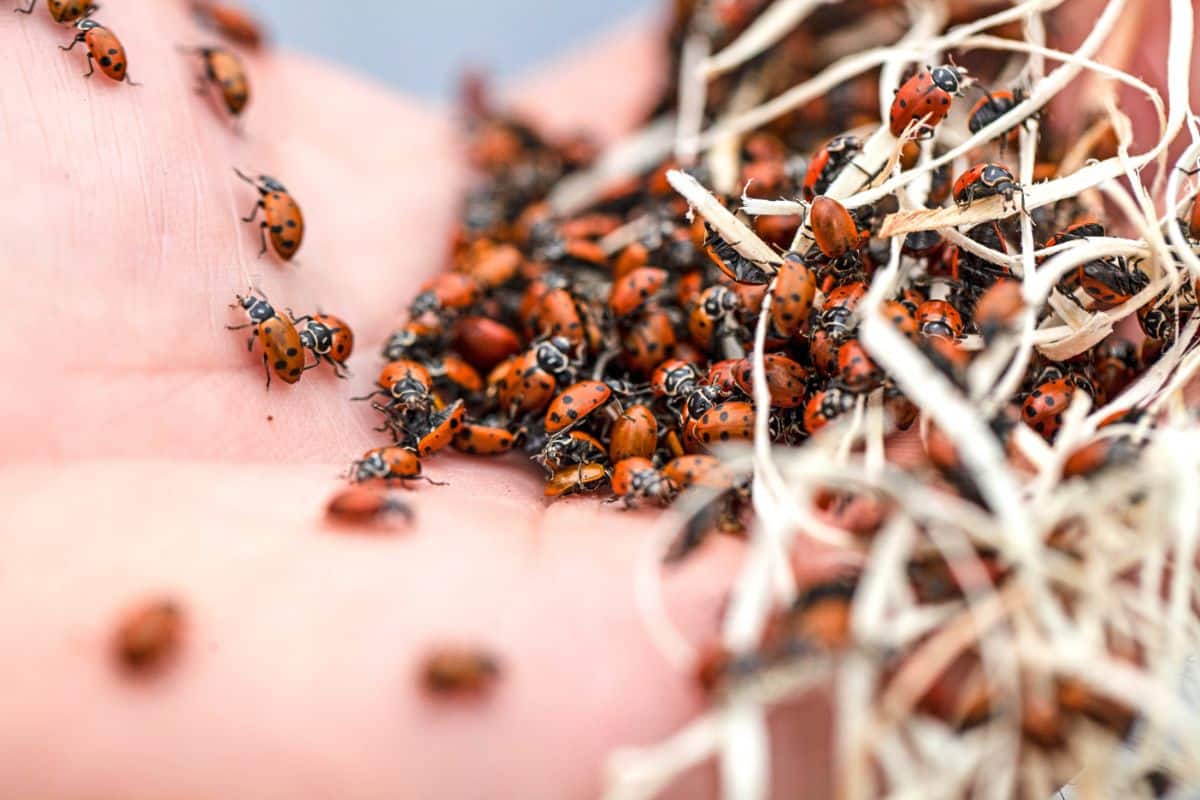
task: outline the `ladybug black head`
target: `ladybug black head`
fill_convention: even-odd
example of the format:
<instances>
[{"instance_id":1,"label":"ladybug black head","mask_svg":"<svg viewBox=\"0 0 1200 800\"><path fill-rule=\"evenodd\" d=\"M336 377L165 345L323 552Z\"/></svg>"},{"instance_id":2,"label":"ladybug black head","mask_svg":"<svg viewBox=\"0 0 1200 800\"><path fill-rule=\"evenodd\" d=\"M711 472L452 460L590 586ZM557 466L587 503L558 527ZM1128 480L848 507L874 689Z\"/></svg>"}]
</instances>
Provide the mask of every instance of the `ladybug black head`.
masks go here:
<instances>
[{"instance_id":1,"label":"ladybug black head","mask_svg":"<svg viewBox=\"0 0 1200 800\"><path fill-rule=\"evenodd\" d=\"M1014 183L1014 178L1012 174L1006 167L996 164L990 164L985 166L980 175L980 180L985 184L989 186L998 186L1005 183Z\"/></svg>"},{"instance_id":2,"label":"ladybug black head","mask_svg":"<svg viewBox=\"0 0 1200 800\"><path fill-rule=\"evenodd\" d=\"M283 185L275 179L267 175L260 175L259 180L263 187L268 190L274 192L286 193L287 191Z\"/></svg>"},{"instance_id":3,"label":"ladybug black head","mask_svg":"<svg viewBox=\"0 0 1200 800\"><path fill-rule=\"evenodd\" d=\"M76 24L77 29L84 31L101 28L104 27L99 23L86 17L79 20Z\"/></svg>"},{"instance_id":4,"label":"ladybug black head","mask_svg":"<svg viewBox=\"0 0 1200 800\"><path fill-rule=\"evenodd\" d=\"M959 94L962 78L961 74L956 68L949 66L941 66L932 70L931 77L934 84L948 93L953 94Z\"/></svg>"}]
</instances>

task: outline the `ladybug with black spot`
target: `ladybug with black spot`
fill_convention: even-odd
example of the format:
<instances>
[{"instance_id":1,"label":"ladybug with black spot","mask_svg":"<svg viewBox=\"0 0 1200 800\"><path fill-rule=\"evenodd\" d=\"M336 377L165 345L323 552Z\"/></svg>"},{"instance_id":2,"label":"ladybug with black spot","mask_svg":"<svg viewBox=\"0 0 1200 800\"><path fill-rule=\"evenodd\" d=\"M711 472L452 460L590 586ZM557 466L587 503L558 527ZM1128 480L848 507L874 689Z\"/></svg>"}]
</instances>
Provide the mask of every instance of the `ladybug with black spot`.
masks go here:
<instances>
[{"instance_id":1,"label":"ladybug with black spot","mask_svg":"<svg viewBox=\"0 0 1200 800\"><path fill-rule=\"evenodd\" d=\"M531 459L545 468L550 475L565 466L582 464L594 462L601 463L607 459L608 453L603 443L593 435L579 430L557 432L549 436L539 451Z\"/></svg>"},{"instance_id":2,"label":"ladybug with black spot","mask_svg":"<svg viewBox=\"0 0 1200 800\"><path fill-rule=\"evenodd\" d=\"M298 329L301 343L303 347L313 353L315 360L314 367L323 360L332 366L337 377L346 378L349 374L346 368L345 362L353 352L354 338L351 328L344 320L332 315L318 313L291 319L293 324L305 326Z\"/></svg>"},{"instance_id":3,"label":"ladybug with black spot","mask_svg":"<svg viewBox=\"0 0 1200 800\"><path fill-rule=\"evenodd\" d=\"M938 336L953 339L961 338L964 332L964 324L961 316L956 308L951 304L943 300L927 300L919 306L915 315L921 336L934 337Z\"/></svg>"},{"instance_id":4,"label":"ladybug with black spot","mask_svg":"<svg viewBox=\"0 0 1200 800\"><path fill-rule=\"evenodd\" d=\"M286 318L278 314L266 298L251 291L247 296L236 295L236 303L229 307L244 309L251 320L247 324L226 327L230 330L240 330L253 326L254 332L247 341L247 349L252 350L256 338L263 348L263 362L267 377L266 385L269 391L272 371L283 381L290 384L298 382L304 370L303 346L295 326Z\"/></svg>"},{"instance_id":5,"label":"ladybug with black spot","mask_svg":"<svg viewBox=\"0 0 1200 800\"><path fill-rule=\"evenodd\" d=\"M335 525L359 528L381 527L399 518L410 524L414 518L411 507L393 493L376 487L355 485L340 488L326 504L326 520Z\"/></svg>"},{"instance_id":6,"label":"ladybug with black spot","mask_svg":"<svg viewBox=\"0 0 1200 800\"><path fill-rule=\"evenodd\" d=\"M227 3L210 0L194 0L191 7L199 23L213 30L227 39L250 48L258 48L265 38L261 25L244 10Z\"/></svg>"},{"instance_id":7,"label":"ladybug with black spot","mask_svg":"<svg viewBox=\"0 0 1200 800\"><path fill-rule=\"evenodd\" d=\"M601 487L608 478L608 472L603 464L595 462L571 466L566 466L554 472L547 482L544 493L548 497L558 497L570 494L594 491Z\"/></svg>"},{"instance_id":8,"label":"ladybug with black spot","mask_svg":"<svg viewBox=\"0 0 1200 800\"><path fill-rule=\"evenodd\" d=\"M218 47L183 48L198 55L203 63L204 71L197 79L197 93L204 93L210 85L219 91L223 104L231 116L238 117L249 103L250 93L248 76L241 59L230 49Z\"/></svg>"},{"instance_id":9,"label":"ladybug with black spot","mask_svg":"<svg viewBox=\"0 0 1200 800\"><path fill-rule=\"evenodd\" d=\"M479 422L466 421L455 435L451 444L455 450L472 455L498 455L510 452L516 441L515 435L503 427Z\"/></svg>"},{"instance_id":10,"label":"ladybug with black spot","mask_svg":"<svg viewBox=\"0 0 1200 800\"><path fill-rule=\"evenodd\" d=\"M755 413L751 403L743 401L726 401L715 406L707 411L698 418L690 420L686 425L687 433L697 441L707 446L735 440L750 440L753 436Z\"/></svg>"},{"instance_id":11,"label":"ladybug with black spot","mask_svg":"<svg viewBox=\"0 0 1200 800\"><path fill-rule=\"evenodd\" d=\"M1023 89L1019 87L1011 91L1005 90L994 92L985 92L985 96L976 102L968 114L968 129L973 134L977 133L984 128L1010 111L1026 99L1026 95ZM1002 148L1015 137L1017 132L1015 126L1002 134L1001 144Z\"/></svg>"},{"instance_id":12,"label":"ladybug with black spot","mask_svg":"<svg viewBox=\"0 0 1200 800\"><path fill-rule=\"evenodd\" d=\"M629 457L618 462L615 466L611 480L614 497L608 502L623 501L625 509L633 508L642 500L650 500L666 506L674 499L678 492L678 486L658 470L649 459L641 457Z\"/></svg>"},{"instance_id":13,"label":"ladybug with black spot","mask_svg":"<svg viewBox=\"0 0 1200 800\"><path fill-rule=\"evenodd\" d=\"M1004 332L1013 330L1020 316L1026 309L1021 282L1005 278L996 282L981 295L974 309L973 320L976 327L986 342L990 343Z\"/></svg>"},{"instance_id":14,"label":"ladybug with black spot","mask_svg":"<svg viewBox=\"0 0 1200 800\"><path fill-rule=\"evenodd\" d=\"M805 428L810 435L814 435L834 419L848 411L853 407L855 400L852 394L837 387L831 387L814 393L809 399L806 405L803 419Z\"/></svg>"},{"instance_id":15,"label":"ladybug with black spot","mask_svg":"<svg viewBox=\"0 0 1200 800\"><path fill-rule=\"evenodd\" d=\"M243 218L242 222L253 222L261 208L266 219L260 223L261 248L259 257L267 252L267 235L269 230L271 246L284 261L293 259L301 244L304 233L304 220L300 209L293 197L281 183L268 175L261 175L255 180L235 168L234 172L240 178L256 188L260 196L251 214Z\"/></svg>"},{"instance_id":16,"label":"ladybug with black spot","mask_svg":"<svg viewBox=\"0 0 1200 800\"><path fill-rule=\"evenodd\" d=\"M838 354L838 378L841 385L847 390L854 393L862 393L872 391L883 383L884 373L875 363L858 340L854 339L841 344Z\"/></svg>"},{"instance_id":17,"label":"ladybug with black spot","mask_svg":"<svg viewBox=\"0 0 1200 800\"><path fill-rule=\"evenodd\" d=\"M1070 403L1076 389L1076 383L1065 377L1044 382L1035 387L1026 398L1022 406L1021 417L1024 422L1048 440L1052 440L1061 426L1063 415Z\"/></svg>"},{"instance_id":18,"label":"ladybug with black spot","mask_svg":"<svg viewBox=\"0 0 1200 800\"><path fill-rule=\"evenodd\" d=\"M726 276L735 282L753 284L767 284L772 276L766 265L754 261L740 254L732 243L726 242L709 224L705 223L707 235L703 245L711 259Z\"/></svg>"},{"instance_id":19,"label":"ladybug with black spot","mask_svg":"<svg viewBox=\"0 0 1200 800\"><path fill-rule=\"evenodd\" d=\"M637 311L659 292L665 284L669 276L667 270L645 266L634 269L612 283L608 301L609 309L616 318L626 317Z\"/></svg>"},{"instance_id":20,"label":"ladybug with black spot","mask_svg":"<svg viewBox=\"0 0 1200 800\"><path fill-rule=\"evenodd\" d=\"M788 252L784 256L771 290L771 303L770 312L773 331L780 338L789 338L797 334L807 322L817 291L817 279L798 253Z\"/></svg>"},{"instance_id":21,"label":"ladybug with black spot","mask_svg":"<svg viewBox=\"0 0 1200 800\"><path fill-rule=\"evenodd\" d=\"M114 81L127 83L133 86L142 85L132 80L128 73L128 62L123 45L113 32L96 21L85 17L76 21L75 26L79 31L68 45L60 45L60 50L71 51L77 43L84 43L88 51L89 72L83 77L90 77L95 71L96 64L99 64L101 72Z\"/></svg>"},{"instance_id":22,"label":"ladybug with black spot","mask_svg":"<svg viewBox=\"0 0 1200 800\"><path fill-rule=\"evenodd\" d=\"M1080 266L1076 272L1076 282L1093 301L1099 310L1108 310L1126 302L1149 285L1149 277L1136 267L1130 268L1123 257L1118 257L1092 260Z\"/></svg>"},{"instance_id":23,"label":"ladybug with black spot","mask_svg":"<svg viewBox=\"0 0 1200 800\"><path fill-rule=\"evenodd\" d=\"M370 449L350 465L349 477L352 482L359 483L374 481L397 481L404 485L407 480L417 479L424 480L434 485L446 485L430 479L422 474L422 463L417 454L406 448L395 446L388 446Z\"/></svg>"},{"instance_id":24,"label":"ladybug with black spot","mask_svg":"<svg viewBox=\"0 0 1200 800\"><path fill-rule=\"evenodd\" d=\"M833 138L816 152L809 163L802 185L804 199L810 202L817 196L823 194L846 166L853 163L853 159L863 148L862 140L853 135L842 135Z\"/></svg>"},{"instance_id":25,"label":"ladybug with black spot","mask_svg":"<svg viewBox=\"0 0 1200 800\"><path fill-rule=\"evenodd\" d=\"M849 337L853 326L853 317L858 305L866 294L867 290L866 284L860 280L835 287L827 296L821 311L820 324L834 342L839 342Z\"/></svg>"},{"instance_id":26,"label":"ladybug with black spot","mask_svg":"<svg viewBox=\"0 0 1200 800\"><path fill-rule=\"evenodd\" d=\"M723 285L717 284L708 288L701 294L688 319L688 329L693 342L699 347L707 350L713 347L723 337L739 329L737 318L742 306L741 300L735 292Z\"/></svg>"},{"instance_id":27,"label":"ladybug with black spot","mask_svg":"<svg viewBox=\"0 0 1200 800\"><path fill-rule=\"evenodd\" d=\"M961 208L966 208L976 200L994 196L1002 196L1007 204L1012 204L1014 195L1019 195L1023 205L1024 197L1022 188L1008 168L997 163L981 163L975 165L963 173L955 180L953 191L954 202Z\"/></svg>"},{"instance_id":28,"label":"ladybug with black spot","mask_svg":"<svg viewBox=\"0 0 1200 800\"><path fill-rule=\"evenodd\" d=\"M804 405L808 372L800 363L789 357L780 353L768 353L763 356L764 375L773 408L796 408ZM753 361L748 357L737 362L737 367L734 373L738 388L748 396L753 396Z\"/></svg>"},{"instance_id":29,"label":"ladybug with black spot","mask_svg":"<svg viewBox=\"0 0 1200 800\"><path fill-rule=\"evenodd\" d=\"M634 404L625 408L614 422L610 432L609 455L613 463L632 457L652 458L657 448L659 428L657 419L646 405Z\"/></svg>"},{"instance_id":30,"label":"ladybug with black spot","mask_svg":"<svg viewBox=\"0 0 1200 800\"><path fill-rule=\"evenodd\" d=\"M93 0L47 0L47 6L49 14L54 21L61 24L74 23L81 18L89 16L99 9ZM30 0L29 6L25 8L17 7L13 12L32 14L36 5L37 0Z\"/></svg>"},{"instance_id":31,"label":"ladybug with black spot","mask_svg":"<svg viewBox=\"0 0 1200 800\"><path fill-rule=\"evenodd\" d=\"M599 409L606 406L612 398L612 389L603 382L591 380L584 380L567 387L552 401L545 415L545 430L549 435L564 430L577 424Z\"/></svg>"},{"instance_id":32,"label":"ladybug with black spot","mask_svg":"<svg viewBox=\"0 0 1200 800\"><path fill-rule=\"evenodd\" d=\"M951 65L944 65L932 69L928 67L912 76L897 91L889 111L889 128L893 136L900 137L912 121L920 120L919 138L928 138L933 135L934 129L945 117L955 96L961 95L965 82L962 69Z\"/></svg>"}]
</instances>

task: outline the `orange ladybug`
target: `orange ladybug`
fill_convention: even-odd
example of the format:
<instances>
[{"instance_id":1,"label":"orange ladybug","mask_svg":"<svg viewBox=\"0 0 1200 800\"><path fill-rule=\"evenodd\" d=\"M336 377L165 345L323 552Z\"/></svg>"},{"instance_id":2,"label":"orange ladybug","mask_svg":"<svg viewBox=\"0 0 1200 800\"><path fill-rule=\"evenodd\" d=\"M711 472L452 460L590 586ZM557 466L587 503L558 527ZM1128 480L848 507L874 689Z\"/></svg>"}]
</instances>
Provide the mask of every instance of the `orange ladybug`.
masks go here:
<instances>
[{"instance_id":1,"label":"orange ladybug","mask_svg":"<svg viewBox=\"0 0 1200 800\"><path fill-rule=\"evenodd\" d=\"M744 401L728 401L716 405L687 425L694 438L706 445L722 443L732 440L750 440L753 436L755 412L752 404Z\"/></svg>"},{"instance_id":2,"label":"orange ladybug","mask_svg":"<svg viewBox=\"0 0 1200 800\"><path fill-rule=\"evenodd\" d=\"M922 303L917 309L916 316L920 334L927 337L943 337L953 339L961 338L964 332L964 324L960 314L954 306L944 300L929 300Z\"/></svg>"},{"instance_id":3,"label":"orange ladybug","mask_svg":"<svg viewBox=\"0 0 1200 800\"><path fill-rule=\"evenodd\" d=\"M1073 397L1075 386L1067 377L1044 382L1034 388L1024 402L1022 408L1022 420L1049 441L1052 440L1062 424L1062 417Z\"/></svg>"},{"instance_id":4,"label":"orange ladybug","mask_svg":"<svg viewBox=\"0 0 1200 800\"><path fill-rule=\"evenodd\" d=\"M1000 279L985 291L976 305L974 312L974 323L986 342L990 342L1003 332L1012 328L1025 308L1021 283L1011 279Z\"/></svg>"},{"instance_id":5,"label":"orange ladybug","mask_svg":"<svg viewBox=\"0 0 1200 800\"><path fill-rule=\"evenodd\" d=\"M933 134L934 127L944 119L949 110L954 97L961 94L964 80L961 70L953 66L941 66L936 68L922 70L907 80L897 91L889 112L889 127L893 136L899 137L914 119L921 120L919 138L927 138Z\"/></svg>"},{"instance_id":6,"label":"orange ladybug","mask_svg":"<svg viewBox=\"0 0 1200 800\"><path fill-rule=\"evenodd\" d=\"M789 251L784 257L772 288L770 313L774 329L780 338L788 338L796 334L808 321L809 313L812 308L817 288L816 278L803 262L799 254Z\"/></svg>"},{"instance_id":7,"label":"orange ladybug","mask_svg":"<svg viewBox=\"0 0 1200 800\"><path fill-rule=\"evenodd\" d=\"M565 429L577 423L601 407L607 404L612 395L611 389L604 383L592 380L585 380L574 384L563 390L552 402L545 416L545 429L547 433L552 434Z\"/></svg>"},{"instance_id":8,"label":"orange ladybug","mask_svg":"<svg viewBox=\"0 0 1200 800\"><path fill-rule=\"evenodd\" d=\"M134 86L142 85L132 80L128 73L128 63L123 45L113 32L93 20L84 17L75 23L78 32L69 45L60 45L60 50L71 51L77 43L84 43L88 51L89 72L83 75L90 78L98 63L103 74L115 81L128 83Z\"/></svg>"},{"instance_id":9,"label":"orange ladybug","mask_svg":"<svg viewBox=\"0 0 1200 800\"><path fill-rule=\"evenodd\" d=\"M252 350L255 339L259 340L263 349L263 361L267 376L267 388L271 387L271 370L284 382L293 384L299 381L304 370L303 346L296 328L289 320L278 314L265 297L257 296L252 292L246 296L236 295L236 304L231 304L231 308L240 307L246 311L251 321L243 325L225 326L230 330L240 330L251 326L255 329L247 344L248 350Z\"/></svg>"},{"instance_id":10,"label":"orange ladybug","mask_svg":"<svg viewBox=\"0 0 1200 800\"><path fill-rule=\"evenodd\" d=\"M382 525L397 517L401 517L406 522L411 524L414 514L409 506L390 492L367 486L347 486L337 491L328 502L326 508L326 518L330 523L355 527L369 527Z\"/></svg>"},{"instance_id":11,"label":"orange ladybug","mask_svg":"<svg viewBox=\"0 0 1200 800\"><path fill-rule=\"evenodd\" d=\"M325 360L332 366L338 378L348 378L345 362L353 352L354 338L352 330L347 323L335 316L319 313L314 315L308 315L290 320L296 325L304 324L303 328L299 329L300 341L303 347L313 353L316 360L314 366Z\"/></svg>"},{"instance_id":12,"label":"orange ladybug","mask_svg":"<svg viewBox=\"0 0 1200 800\"><path fill-rule=\"evenodd\" d=\"M423 430L419 431L417 447L419 455L423 457L431 455L449 445L454 437L464 425L465 417L465 406L461 399L446 409L432 414Z\"/></svg>"},{"instance_id":13,"label":"orange ladybug","mask_svg":"<svg viewBox=\"0 0 1200 800\"><path fill-rule=\"evenodd\" d=\"M500 675L500 667L497 659L491 654L476 648L460 647L440 647L426 657L421 673L421 683L430 694L446 697L479 697L489 692L494 686Z\"/></svg>"},{"instance_id":14,"label":"orange ladybug","mask_svg":"<svg viewBox=\"0 0 1200 800\"><path fill-rule=\"evenodd\" d=\"M806 383L808 376L807 370L800 364L787 356L777 353L769 353L764 355L764 370L772 407L779 408L794 408L804 405ZM738 386L746 395L753 396L753 361L747 358L740 361L735 372L735 378Z\"/></svg>"},{"instance_id":15,"label":"orange ladybug","mask_svg":"<svg viewBox=\"0 0 1200 800\"><path fill-rule=\"evenodd\" d=\"M201 93L206 90L206 83L217 88L220 92L222 100L228 112L235 117L240 115L248 103L250 96L249 82L246 71L240 59L233 51L218 46L189 49L202 59L204 66L204 73L197 77L197 91Z\"/></svg>"},{"instance_id":16,"label":"orange ladybug","mask_svg":"<svg viewBox=\"0 0 1200 800\"><path fill-rule=\"evenodd\" d=\"M199 23L232 41L250 48L258 48L265 39L261 25L245 11L230 4L222 2L211 2L207 0L196 0L192 4L192 10Z\"/></svg>"},{"instance_id":17,"label":"orange ladybug","mask_svg":"<svg viewBox=\"0 0 1200 800\"><path fill-rule=\"evenodd\" d=\"M666 270L650 267L639 267L613 282L608 301L609 309L616 317L625 317L638 310L662 288L669 275Z\"/></svg>"},{"instance_id":18,"label":"orange ladybug","mask_svg":"<svg viewBox=\"0 0 1200 800\"><path fill-rule=\"evenodd\" d=\"M673 481L663 475L648 458L632 457L621 460L616 464L612 478L612 488L614 495L611 501L622 500L626 509L632 508L642 499L654 500L662 505L669 504L678 492L678 488Z\"/></svg>"},{"instance_id":19,"label":"orange ladybug","mask_svg":"<svg viewBox=\"0 0 1200 800\"><path fill-rule=\"evenodd\" d=\"M842 344L838 352L838 375L842 386L854 393L868 392L879 386L884 381L884 373L874 362L858 340L854 339Z\"/></svg>"},{"instance_id":20,"label":"orange ladybug","mask_svg":"<svg viewBox=\"0 0 1200 800\"><path fill-rule=\"evenodd\" d=\"M117 629L114 639L114 649L116 657L121 666L132 673L150 673L164 666L178 651L182 642L184 623L184 615L179 605L171 599L162 598L149 601L127 612Z\"/></svg>"},{"instance_id":21,"label":"orange ladybug","mask_svg":"<svg viewBox=\"0 0 1200 800\"><path fill-rule=\"evenodd\" d=\"M639 404L627 407L614 422L610 436L609 456L613 463L617 463L625 459L635 457L648 458L652 457L657 447L658 433L658 422L647 406Z\"/></svg>"},{"instance_id":22,"label":"orange ladybug","mask_svg":"<svg viewBox=\"0 0 1200 800\"><path fill-rule=\"evenodd\" d=\"M558 497L577 492L583 492L592 491L598 488L608 476L603 464L592 462L583 464L564 467L556 470L547 482L544 493L548 497Z\"/></svg>"},{"instance_id":23,"label":"orange ladybug","mask_svg":"<svg viewBox=\"0 0 1200 800\"><path fill-rule=\"evenodd\" d=\"M267 252L267 234L269 229L271 245L280 258L286 261L292 259L302 243L304 232L304 219L299 207L287 189L275 179L261 174L256 181L235 168L234 172L242 179L256 188L261 196L251 214L242 218L242 222L254 222L259 210L263 210L265 219L260 225L261 246L260 257Z\"/></svg>"},{"instance_id":24,"label":"orange ladybug","mask_svg":"<svg viewBox=\"0 0 1200 800\"><path fill-rule=\"evenodd\" d=\"M51 18L58 23L73 23L82 17L88 17L98 9L93 0L47 0L47 5ZM32 14L36 5L37 0L30 0L29 6L25 8L17 7L13 11L26 14Z\"/></svg>"},{"instance_id":25,"label":"orange ladybug","mask_svg":"<svg viewBox=\"0 0 1200 800\"><path fill-rule=\"evenodd\" d=\"M349 472L349 479L356 483L378 480L392 481L397 480L404 486L407 479L422 479L434 485L446 485L430 479L422 474L422 465L418 456L409 449L396 446L369 449L362 457L351 464Z\"/></svg>"},{"instance_id":26,"label":"orange ladybug","mask_svg":"<svg viewBox=\"0 0 1200 800\"><path fill-rule=\"evenodd\" d=\"M815 198L812 203L809 216L809 221L816 244L820 251L827 259L834 260L842 259L857 250L863 240L853 218L845 207L834 199L822 195Z\"/></svg>"},{"instance_id":27,"label":"orange ladybug","mask_svg":"<svg viewBox=\"0 0 1200 800\"><path fill-rule=\"evenodd\" d=\"M474 455L496 455L505 453L511 450L515 442L515 436L504 428L477 423L465 422L455 435L452 444L455 450Z\"/></svg>"},{"instance_id":28,"label":"orange ladybug","mask_svg":"<svg viewBox=\"0 0 1200 800\"><path fill-rule=\"evenodd\" d=\"M582 431L575 430L551 435L540 451L533 457L534 461L542 465L552 477L555 472L569 465L578 465L593 462L600 463L608 456L605 447L596 437Z\"/></svg>"}]
</instances>

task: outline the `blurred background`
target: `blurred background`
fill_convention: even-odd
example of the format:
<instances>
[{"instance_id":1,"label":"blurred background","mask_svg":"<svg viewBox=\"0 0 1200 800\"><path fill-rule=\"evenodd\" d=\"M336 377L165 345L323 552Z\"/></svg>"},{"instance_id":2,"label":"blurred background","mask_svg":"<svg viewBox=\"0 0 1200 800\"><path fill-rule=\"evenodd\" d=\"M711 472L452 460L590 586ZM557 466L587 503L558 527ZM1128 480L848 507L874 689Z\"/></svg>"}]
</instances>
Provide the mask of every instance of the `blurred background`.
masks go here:
<instances>
[{"instance_id":1,"label":"blurred background","mask_svg":"<svg viewBox=\"0 0 1200 800\"><path fill-rule=\"evenodd\" d=\"M650 14L664 7L660 0L493 0L484 4L476 0L358 0L352 3L339 3L328 0L243 0L244 4L262 16L277 43L348 65L402 90L434 101L452 98L461 69L466 66L485 68L501 81L548 59L638 14Z\"/></svg>"}]
</instances>

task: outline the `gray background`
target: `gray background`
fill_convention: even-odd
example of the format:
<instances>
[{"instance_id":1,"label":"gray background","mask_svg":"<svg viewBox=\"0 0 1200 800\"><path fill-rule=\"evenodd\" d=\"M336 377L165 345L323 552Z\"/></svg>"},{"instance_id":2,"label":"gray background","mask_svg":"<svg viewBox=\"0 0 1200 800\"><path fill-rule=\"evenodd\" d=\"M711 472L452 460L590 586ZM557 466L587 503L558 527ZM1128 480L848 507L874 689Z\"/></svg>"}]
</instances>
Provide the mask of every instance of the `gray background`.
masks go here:
<instances>
[{"instance_id":1,"label":"gray background","mask_svg":"<svg viewBox=\"0 0 1200 800\"><path fill-rule=\"evenodd\" d=\"M508 78L640 12L663 8L663 0L440 0L240 0L265 20L275 41L287 47L325 57L366 72L402 90L431 99L451 98L462 66L484 67L499 79Z\"/></svg>"}]
</instances>

